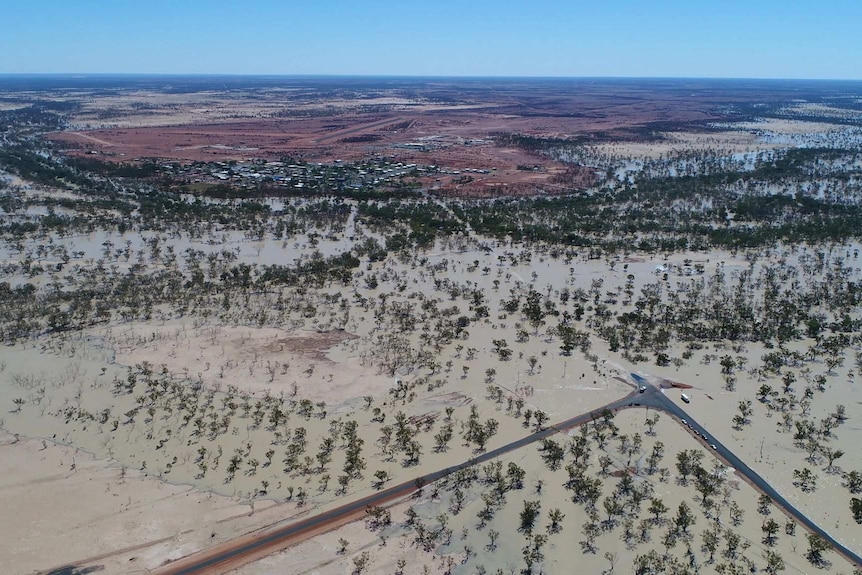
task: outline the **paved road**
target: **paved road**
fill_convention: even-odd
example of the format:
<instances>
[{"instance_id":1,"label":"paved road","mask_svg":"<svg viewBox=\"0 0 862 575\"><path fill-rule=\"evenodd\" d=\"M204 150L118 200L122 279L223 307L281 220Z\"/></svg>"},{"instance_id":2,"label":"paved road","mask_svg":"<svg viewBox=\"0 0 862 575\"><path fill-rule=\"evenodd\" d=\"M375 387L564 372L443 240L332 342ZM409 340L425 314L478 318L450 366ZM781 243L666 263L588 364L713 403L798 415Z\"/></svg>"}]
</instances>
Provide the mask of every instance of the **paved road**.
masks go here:
<instances>
[{"instance_id":1,"label":"paved road","mask_svg":"<svg viewBox=\"0 0 862 575\"><path fill-rule=\"evenodd\" d=\"M389 117L384 119L352 126L348 128L335 131L328 134L318 139L312 141L319 144L327 143L333 140L340 139L358 132L381 127L387 124L399 122L404 119L397 117Z\"/></svg>"},{"instance_id":2,"label":"paved road","mask_svg":"<svg viewBox=\"0 0 862 575\"><path fill-rule=\"evenodd\" d=\"M636 392L628 396L587 413L560 422L508 444L484 453L460 464L442 469L405 482L336 508L271 530L250 534L185 557L154 570L151 575L188 575L202 573L222 573L290 546L317 532L326 531L364 516L367 508L371 506L381 506L409 495L417 490L417 486L430 484L460 470L492 460L502 455L519 449L542 439L581 425L600 416L606 410L614 411L629 406Z\"/></svg>"},{"instance_id":3,"label":"paved road","mask_svg":"<svg viewBox=\"0 0 862 575\"><path fill-rule=\"evenodd\" d=\"M631 375L638 385L647 388L641 393L635 391L623 398L592 411L566 420L508 444L482 454L460 464L436 471L389 488L331 510L297 521L288 525L250 534L177 560L153 571L153 575L189 575L201 573L222 573L288 547L316 534L361 518L369 506L380 506L408 496L419 486L431 483L470 466L481 464L555 434L584 424L601 416L605 410L615 411L636 407L648 407L665 412L687 424L709 448L714 445L713 453L733 468L756 488L770 497L774 503L810 531L818 534L831 544L833 549L858 567L862 566L862 557L845 547L812 521L783 497L762 478L690 417L682 408L665 396L663 392L636 374Z\"/></svg>"},{"instance_id":4,"label":"paved road","mask_svg":"<svg viewBox=\"0 0 862 575\"><path fill-rule=\"evenodd\" d=\"M677 418L680 422L685 421L688 428L718 457L726 463L758 490L771 498L775 504L811 532L816 533L830 543L834 550L858 567L862 567L862 557L841 544L789 502L768 483L730 450L710 434L677 404L669 399L661 390L649 384L642 377L632 373L633 380L648 388L633 403L663 411Z\"/></svg>"}]
</instances>

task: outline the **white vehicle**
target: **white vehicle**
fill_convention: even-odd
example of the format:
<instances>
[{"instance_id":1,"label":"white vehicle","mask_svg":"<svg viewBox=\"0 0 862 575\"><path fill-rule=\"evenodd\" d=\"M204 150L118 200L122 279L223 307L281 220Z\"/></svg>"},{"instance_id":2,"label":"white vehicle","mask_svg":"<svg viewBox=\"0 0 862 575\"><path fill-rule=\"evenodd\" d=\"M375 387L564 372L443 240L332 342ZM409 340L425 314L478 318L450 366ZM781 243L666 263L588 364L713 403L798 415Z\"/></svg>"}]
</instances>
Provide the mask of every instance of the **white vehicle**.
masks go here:
<instances>
[{"instance_id":1,"label":"white vehicle","mask_svg":"<svg viewBox=\"0 0 862 575\"><path fill-rule=\"evenodd\" d=\"M646 386L641 386L639 389L639 393L644 393L646 390L647 389Z\"/></svg>"},{"instance_id":2,"label":"white vehicle","mask_svg":"<svg viewBox=\"0 0 862 575\"><path fill-rule=\"evenodd\" d=\"M690 402L690 398L687 394L683 393L682 395L681 393L681 398L685 403L689 403Z\"/></svg>"}]
</instances>

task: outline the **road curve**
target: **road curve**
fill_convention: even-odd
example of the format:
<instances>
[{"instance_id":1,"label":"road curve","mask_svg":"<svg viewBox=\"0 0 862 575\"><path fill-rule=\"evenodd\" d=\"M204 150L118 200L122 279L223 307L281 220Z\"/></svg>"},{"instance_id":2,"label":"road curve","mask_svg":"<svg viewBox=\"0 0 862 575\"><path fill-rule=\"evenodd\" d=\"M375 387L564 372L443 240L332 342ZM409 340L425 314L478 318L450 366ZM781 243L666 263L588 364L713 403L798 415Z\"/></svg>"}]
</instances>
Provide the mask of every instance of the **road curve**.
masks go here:
<instances>
[{"instance_id":1,"label":"road curve","mask_svg":"<svg viewBox=\"0 0 862 575\"><path fill-rule=\"evenodd\" d=\"M862 557L839 542L790 503L761 477L697 423L679 406L665 396L663 392L636 374L632 374L633 380L647 388L643 393L633 392L623 398L591 411L547 427L520 439L477 456L460 464L421 476L338 507L280 527L266 528L184 557L153 570L151 575L182 575L224 573L271 554L280 551L317 534L328 531L363 517L368 507L384 505L408 496L419 487L434 482L460 470L486 462L550 436L584 424L599 417L608 410L613 412L632 407L648 407L665 412L677 419L681 425L683 420L709 446L714 445L713 453L735 470L757 489L771 498L776 505L810 531L817 534L829 543L836 552L858 567L862 566Z\"/></svg>"}]
</instances>

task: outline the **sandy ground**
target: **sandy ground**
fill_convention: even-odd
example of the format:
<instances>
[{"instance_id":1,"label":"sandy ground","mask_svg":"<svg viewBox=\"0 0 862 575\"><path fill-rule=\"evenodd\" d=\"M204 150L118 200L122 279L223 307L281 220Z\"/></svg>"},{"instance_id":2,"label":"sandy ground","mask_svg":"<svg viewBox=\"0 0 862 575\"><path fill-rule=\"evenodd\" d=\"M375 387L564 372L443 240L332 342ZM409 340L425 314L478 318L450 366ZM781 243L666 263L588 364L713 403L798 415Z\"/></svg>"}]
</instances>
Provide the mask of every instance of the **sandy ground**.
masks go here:
<instances>
[{"instance_id":1,"label":"sandy ground","mask_svg":"<svg viewBox=\"0 0 862 575\"><path fill-rule=\"evenodd\" d=\"M621 540L619 527L597 539L597 553L582 553L577 542L583 538L580 529L586 517L582 509L568 501L571 494L562 488L565 471L550 472L540 460L535 446L504 458L504 466L511 461L528 470L526 488L509 493L507 504L487 527L477 529L475 513L482 507L477 491L471 491L463 511L449 517L448 524L453 531L453 543L434 553L423 552L414 542L415 532L403 525L406 504L397 505L391 509L394 526L381 532L372 532L357 522L235 571L236 575L303 574L338 574L351 572L355 568L354 560L368 553L368 573L390 573L396 571L399 558L405 561L404 574L423 573L424 565L433 565L431 572L445 572L448 565L454 565L457 573L474 573L482 565L488 572L518 570L523 564L520 551L524 536L513 532L524 500L540 500L544 514L553 506L559 506L566 515L560 534L551 534L542 567L546 573L566 573L576 564L579 573L604 573L609 567L608 554L612 554L617 572L631 572L635 557L653 550L663 554L662 528L654 525L650 542L629 546ZM766 551L777 552L784 559L788 573L811 573L813 568L804 555L807 550L804 532L799 528L793 536L784 533L786 518L773 507L767 516L782 525L776 544L768 546L763 543L761 525L765 518L757 513L758 493L730 471L724 471L730 500L744 510L743 523L731 527L726 505L721 521L722 529L732 528L749 547L743 554L762 567ZM663 483L641 471L634 480L650 482L654 496L662 500L673 515L681 502L686 501L697 513L691 546L700 555L700 534L713 523L698 510L699 497L691 486L682 488L675 482L675 453L684 449L702 450L699 443L680 430L679 425L665 417L657 424L655 438L645 437L644 452L648 453L656 440L664 443L667 452L663 465L673 469L671 482ZM440 499L422 498L412 506L432 526L442 513L447 513L448 494L445 489ZM630 435L644 432L643 410L630 410L619 414L615 420L622 434ZM487 548L488 532L497 529L506 543L493 550ZM826 572L846 572L849 568L840 557L830 556L831 564ZM715 566L699 560L701 573L716 573ZM462 566L464 546L470 547L475 556ZM671 553L680 558L687 545L679 542ZM349 543L344 555L336 555L341 538ZM713 463L708 452L704 452L704 466L711 470ZM533 488L540 479L546 484L541 496ZM621 469L625 465L615 453L615 469ZM616 479L608 478L605 485L613 485ZM644 510L641 519L651 516ZM544 516L539 524L548 524ZM721 561L720 551L715 557Z\"/></svg>"},{"instance_id":2,"label":"sandy ground","mask_svg":"<svg viewBox=\"0 0 862 575\"><path fill-rule=\"evenodd\" d=\"M745 130L764 131L779 134L807 134L821 132L836 132L845 130L848 128L840 124L832 124L820 122L813 122L801 120L790 120L774 119L770 118L755 122L742 122L731 124L734 127Z\"/></svg>"},{"instance_id":3,"label":"sandy ground","mask_svg":"<svg viewBox=\"0 0 862 575\"><path fill-rule=\"evenodd\" d=\"M561 356L557 339L546 331L553 319L533 330L519 315L501 313L501 301L530 286L555 298L561 288L589 290L600 279L600 298L618 293L631 273L635 291L668 275L666 288L698 278L684 271L699 263L707 276L722 266L729 274L748 265L740 253L681 253L669 257L640 255L612 261L556 258L519 246L496 243L490 251L466 245L440 245L423 262L386 260L361 271L379 275L380 285L372 290L357 277L357 294L374 302L365 309L353 304L343 332L332 332L330 314L338 304L318 305L315 320L330 327L319 332L292 326L299 313L281 315L282 327L243 325L230 313L207 321L167 319L112 325L69 337L42 338L0 350L0 402L4 428L21 436L22 442L2 449L29 449L2 462L27 461L34 451L48 458L32 468L20 464L8 473L11 503L28 483L44 480L34 497L42 499L67 534L74 525L76 537L47 561L36 539L14 563L25 573L166 538L198 525L219 525L218 519L241 514L255 500L255 519L215 539L267 522L259 509L277 503L268 522L293 514L297 489L307 492L307 511L370 493L376 470L402 480L470 458L473 448L463 445L459 434L475 404L483 421L493 417L500 425L488 449L523 436L527 430L505 408L505 398L523 398L526 408L545 410L552 422L591 410L630 392L628 373L636 371L695 385L688 408L694 417L824 527L851 547L858 548L858 526L851 519L841 477L809 462L754 397L760 382L747 370L758 365L765 350L751 344L731 352L746 358L735 392L725 392L718 362L704 363L704 354L729 354L730 342L698 351L679 368L630 363L594 337L590 355ZM314 409L306 418L294 414L276 430L283 435L302 428L308 437L310 459L333 426L355 419L368 467L344 494L334 495L335 482L345 457L340 447L334 451L330 487L320 490L321 473L282 472L285 443L275 442L274 432L225 406L229 386L248 393L252 405L270 393L286 402L308 400ZM399 380L418 385L411 400L390 393L397 379L380 368L381 336L394 330L397 306L434 301L437 308L422 320L433 323L447 305L467 314L472 289L481 291L491 314L469 325L469 335L446 344L433 358L436 366L403 364ZM219 387L210 409L198 408L209 419L227 421L225 430L212 437L194 435L176 403L154 402L152 415L124 416L144 394L112 394L114 384L128 377L128 367L146 361L187 386L201 380L205 389ZM402 551L408 554L411 568L448 561L404 548L394 541L379 549L377 536L363 536L363 527L349 526L343 538L356 542L345 556L318 568L315 563L342 535L333 534L263 563L262 572L284 572L279 561L299 558L297 572L344 572L364 550L371 554L371 572L389 572ZM844 402L850 419L829 443L847 452L837 465L846 470L862 467L862 455L853 447L862 415L849 357L812 401L811 416L817 420ZM137 499L121 512L130 495L118 480L120 466L127 466L126 483L145 484L171 502L182 497L197 506L213 500L211 515L175 513L154 503L157 515L170 515L170 522L141 533L138 527L158 520L141 516L135 524L121 523L132 515ZM379 447L382 423L374 420L376 407L390 425L399 410L417 423L422 463L404 468L401 454L389 458ZM620 565L634 556L620 547L619 532L602 537L600 554L581 557L578 546L565 545L555 535L547 552L549 573L578 561L588 573L607 568L604 551L617 549ZM85 471L83 462L71 473L69 448L51 447L42 452L40 438L76 446L111 464L92 463L96 490L73 500L88 501L95 515L83 515L60 504ZM124 555L149 566L201 547L211 532L196 532ZM665 418L658 429L669 455L697 444ZM522 535L509 533L510 553L484 554L474 560L504 567L518 561ZM792 471L812 466L821 478L815 496L804 495L793 484ZM433 453L434 436L441 428L445 408L453 409L454 437L447 452ZM512 456L533 483L546 474L533 447ZM750 425L736 432L730 423L739 400L751 399L755 411ZM526 492L500 511L498 531L510 530ZM470 534L439 552L461 553L465 544L480 552L487 534ZM473 529L476 510L473 506L453 521L452 530ZM579 538L584 512L572 510L564 532ZM687 495L672 484L657 484L655 490L674 503ZM548 476L548 498L564 500L559 473ZM40 532L44 514L19 510L34 534ZM761 256L759 265L784 258L792 263L798 255L778 250ZM241 261L264 262L269 255L240 246ZM505 338L513 353L507 362L496 356L494 341ZM241 453L239 473L226 481L226 459ZM488 399L488 382L505 390L502 405ZM642 426L642 415L620 417L631 433ZM202 447L209 471L198 478L197 454ZM275 311L275 294L262 294L259 305ZM750 508L754 492L739 489L740 505ZM416 350L421 348L418 329L403 336ZM424 508L431 518L440 514L439 502L430 501ZM99 533L110 533L96 550L88 542ZM751 523L745 536L758 541L759 524ZM105 235L89 238L97 256ZM262 465L270 448L276 451L271 467ZM832 255L845 257L852 249L837 246ZM451 296L434 281L463 291ZM821 363L811 362L812 376L825 370ZM19 412L11 408L16 397L25 400ZM481 505L478 492L470 494L470 505ZM682 347L669 349L671 357L682 357ZM528 334L522 342L515 338L521 328ZM225 452L220 464L215 463L217 449ZM145 465L150 478L135 475ZM363 407L364 395L372 395L371 405ZM782 553L789 564L793 549ZM426 431L422 421L435 420ZM389 307L381 313L383 295ZM805 559L796 562L805 573Z\"/></svg>"},{"instance_id":4,"label":"sandy ground","mask_svg":"<svg viewBox=\"0 0 862 575\"><path fill-rule=\"evenodd\" d=\"M790 394L798 399L814 376L826 375L825 391L813 392L807 417L817 423L843 404L849 420L835 429L827 445L845 451L832 470L793 444L792 432L779 427L781 417L755 398L762 382L780 390L781 380L754 372L768 348L721 341L694 352L678 367L631 362L594 336L587 354L561 355L552 317L534 328L518 313L503 313L502 301L533 288L567 311L560 290L596 290L598 301L618 301L630 273L634 293L659 282L666 291L724 269L730 278L748 265L743 254L723 252L664 255L635 254L611 260L555 257L538 248L471 237L443 243L426 253L361 266L352 287L254 294L253 306L268 312L267 321L254 321L241 304L218 312L219 301L198 318L156 308L152 321L114 322L71 335L45 336L0 349L0 504L0 551L4 572L30 574L81 561L110 573L141 573L170 560L259 527L331 507L373 492L378 471L389 484L467 460L477 451L461 438L472 409L497 430L486 446L489 450L530 433L505 403L523 400L523 410L543 410L552 422L593 410L631 391L630 372L691 384L688 412L815 521L852 549L862 549L862 535L850 512L841 472L862 468L862 451L856 448L862 419L862 401L850 349L842 366L827 374L821 359L788 369L798 380ZM591 130L612 130L663 118L654 103L625 103L620 117L551 120L475 110L485 104L421 105L385 93L362 104L394 107L392 118L355 112L356 101L337 97L326 102L339 112L328 117L272 121L264 117L282 110L311 111L292 91L273 92L263 101L240 103L216 91L179 95L125 93L83 107L76 129L110 126L114 129L70 137L119 150L130 133L159 149L168 130L143 127L172 124L177 138L167 145L202 154L247 153L257 146L245 137L256 133L290 149L288 126L316 153L335 158L342 150L320 147L358 133L395 133L398 119L416 119L399 138L446 135L452 144L439 157L498 166L526 161L528 154L484 145L467 146L464 139L503 130L562 137ZM525 488L513 492L488 526L476 526L482 488L468 488L461 512L451 511L452 485L392 509L395 525L380 534L357 522L239 570L244 575L351 572L366 552L369 573L395 573L401 558L407 574L454 569L459 573L518 569L525 537L515 531L524 500L542 501L542 529L549 509L558 505L566 515L561 534L550 534L542 567L549 573L629 571L636 554L663 549L659 528L648 541L631 548L621 541L619 528L598 537L596 554L580 552L584 508L572 504L563 488L566 470L548 471L534 445L504 458L526 469ZM705 134L671 133L661 145L630 143L597 148L608 156L651 158L680 151L744 154L814 137L843 137L846 127L791 119L725 125L730 131ZM36 263L57 264L59 252L37 255L41 247L73 249L73 274L103 263L125 269L134 261L162 270L145 245L155 234L99 232L81 236L52 236L0 247L4 266L32 256ZM697 510L697 493L676 481L675 454L683 449L701 450L701 444L667 417L660 418L654 438L644 435L644 413L633 409L616 417L622 435L643 434L645 453L659 440L665 445L669 481L642 473L642 454L636 459L634 481L650 486L672 511L684 500ZM250 241L240 233L215 231L203 238L163 237L178 255L191 247L211 254L228 249L242 264L288 264L311 251L306 234L284 241ZM756 492L725 469L727 476L728 498L745 510L745 520L735 531L751 545L744 555L764 566ZM480 294L490 313L420 362L433 326L451 305L453 317L472 314L472 294ZM426 525L447 521L452 542L426 553L414 544L415 533L399 525L411 505ZM367 467L338 494L336 482L347 459L341 430L354 421ZM416 466L386 447L384 428L392 425L401 411L423 457ZM812 573L801 529L795 536L780 534L775 548L785 558L788 573ZM317 246L327 256L350 247L341 236L384 237L388 230L351 230ZM729 354L741 359L735 391L727 391L717 358ZM798 261L798 246L761 253L757 264ZM818 475L817 490L805 494L794 483L793 471L808 467ZM658 106L679 119L709 120L708 114L667 101ZM731 422L740 401L752 401L751 422L736 430ZM827 256L842 258L860 279L859 264L848 259L853 246L838 246ZM453 436L447 448L435 451L435 435L451 422ZM327 438L334 440L332 461L316 466L316 456ZM284 311L280 297L309 298L301 310ZM31 281L9 267L1 280L49 282L53 272ZM405 308L419 319L416 326L399 326L397 319ZM286 457L305 437L308 445L294 465ZM851 568L832 555L828 572L847 573ZM285 421L269 424L274 405L290 413ZM504 338L513 355L505 362L494 349ZM490 528L502 533L497 550L486 547ZM383 368L388 353L399 346L409 351ZM339 291L348 305L347 315L328 298ZM510 183L535 177L528 172L497 177ZM712 522L698 510L695 537ZM798 112L824 115L834 110L804 105ZM632 304L608 303L614 313L632 311ZM617 475L627 466L610 446ZM803 354L812 341L802 340L788 347ZM666 351L675 360L686 350L679 344ZM617 479L604 477L603 494L607 496ZM503 391L499 404L490 397L488 386ZM145 365L156 375L149 380L135 366ZM124 260L114 251L124 245L132 252ZM236 458L236 473L226 472L228 458ZM135 377L137 388L124 393L123 386ZM348 543L343 555L335 554L343 537ZM365 283L372 274L380 281L375 289ZM593 450L591 473L596 473L598 451ZM37 193L77 197L50 190ZM666 393L680 402L679 390ZM671 551L681 558L683 544Z\"/></svg>"},{"instance_id":5,"label":"sandy ground","mask_svg":"<svg viewBox=\"0 0 862 575\"><path fill-rule=\"evenodd\" d=\"M625 158L646 159L653 160L675 154L684 154L696 151L722 155L750 154L760 151L787 148L788 142L781 138L785 136L794 136L798 137L812 134L835 135L853 131L844 125L810 121L769 118L754 122L718 123L715 125L723 130L705 133L671 132L661 134L662 140L654 142L623 142L597 145L590 148L600 155L607 155L621 160Z\"/></svg>"},{"instance_id":6,"label":"sandy ground","mask_svg":"<svg viewBox=\"0 0 862 575\"><path fill-rule=\"evenodd\" d=\"M862 549L862 535L848 508L850 496L842 485L842 472L862 468L862 452L855 447L858 441L859 423L862 418L862 394L847 373L853 368L849 365L829 379L829 390L814 397L811 409L812 419L819 421L834 411L838 403L846 405L849 421L835 431L829 447L843 450L845 455L836 462L836 471L828 472L822 469L823 465L805 461L807 453L794 446L792 431L779 431L780 416L769 412L754 396L754 391L763 383L771 384L773 388L781 389L781 380L758 382L756 377L740 373L737 391L727 392L721 376L711 370L690 366L672 372L655 367L649 369L656 373L666 373L669 379L695 384L695 388L686 392L691 398L691 403L685 405L680 398L682 391L672 389L666 393L673 398L725 445L731 448L753 469L772 484L779 492L816 522L851 549ZM819 478L815 495L803 492L793 484L793 470L812 468ZM733 429L731 419L737 412L738 402L751 399L754 411L750 424L739 430ZM768 350L751 346L750 356L758 358ZM823 506L823 497L835 503Z\"/></svg>"},{"instance_id":7,"label":"sandy ground","mask_svg":"<svg viewBox=\"0 0 862 575\"><path fill-rule=\"evenodd\" d=\"M861 111L831 106L824 104L807 102L798 104L793 106L789 106L789 109L795 113L804 115L823 116L833 118L858 118L862 115Z\"/></svg>"},{"instance_id":8,"label":"sandy ground","mask_svg":"<svg viewBox=\"0 0 862 575\"><path fill-rule=\"evenodd\" d=\"M3 559L5 573L24 574L49 571L65 565L81 562L109 573L144 573L167 560L243 533L259 524L292 514L288 505L277 506L270 502L257 502L252 516L249 504L180 486L169 484L131 469L124 469L115 462L94 459L91 455L77 449L39 440L22 439L0 430L0 506L6 519L0 523L0 555Z\"/></svg>"},{"instance_id":9,"label":"sandy ground","mask_svg":"<svg viewBox=\"0 0 862 575\"><path fill-rule=\"evenodd\" d=\"M171 372L188 374L203 381L207 385L235 386L240 390L261 393L267 390L274 394L296 395L301 387L302 397L315 401L338 403L357 397L358 392L376 397L386 393L393 384L393 378L380 374L376 369L360 366L356 356L337 363L328 358L329 349L357 337L344 331L313 332L309 331L289 331L270 328L254 328L196 325L189 322L175 321L163 325L129 324L102 334L117 352L116 362L130 367L146 361L155 366L165 365ZM313 372L318 376L311 379Z\"/></svg>"},{"instance_id":10,"label":"sandy ground","mask_svg":"<svg viewBox=\"0 0 862 575\"><path fill-rule=\"evenodd\" d=\"M702 134L678 132L663 134L664 139L657 142L625 142L610 144L602 144L594 147L598 153L622 157L629 156L637 158L646 158L655 159L673 152L678 152L696 150L720 150L725 153L743 153L772 147L777 149L778 145L769 145L759 142L756 135L744 130L753 129L740 125L738 130ZM765 129L767 125L763 125L760 129Z\"/></svg>"}]
</instances>

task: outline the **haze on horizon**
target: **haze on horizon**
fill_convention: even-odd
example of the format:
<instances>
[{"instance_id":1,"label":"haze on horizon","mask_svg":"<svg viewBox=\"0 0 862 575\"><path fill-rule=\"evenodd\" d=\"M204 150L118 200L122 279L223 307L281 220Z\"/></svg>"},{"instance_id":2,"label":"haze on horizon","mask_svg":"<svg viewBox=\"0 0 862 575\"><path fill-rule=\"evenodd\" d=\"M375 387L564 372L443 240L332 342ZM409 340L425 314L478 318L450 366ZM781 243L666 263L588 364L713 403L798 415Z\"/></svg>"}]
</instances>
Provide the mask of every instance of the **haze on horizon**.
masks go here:
<instances>
[{"instance_id":1,"label":"haze on horizon","mask_svg":"<svg viewBox=\"0 0 862 575\"><path fill-rule=\"evenodd\" d=\"M862 79L862 45L856 38L862 19L862 4L848 0L788 5L777 0L763 0L756 3L732 0L723 3L614 1L606 3L554 0L511 2L439 0L433 3L404 3L387 0L312 2L257 1L251 6L225 1L192 0L180 3L159 0L145 3L106 2L71 3L60 0L42 0L4 6L0 45L0 73L257 74L292 75L529 76L707 77L721 78Z\"/></svg>"}]
</instances>

